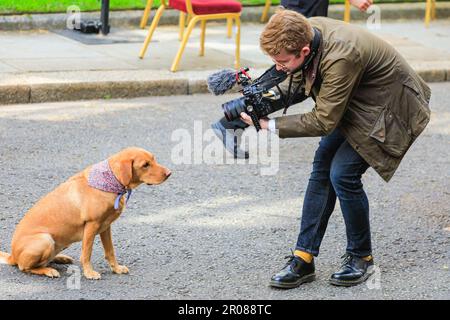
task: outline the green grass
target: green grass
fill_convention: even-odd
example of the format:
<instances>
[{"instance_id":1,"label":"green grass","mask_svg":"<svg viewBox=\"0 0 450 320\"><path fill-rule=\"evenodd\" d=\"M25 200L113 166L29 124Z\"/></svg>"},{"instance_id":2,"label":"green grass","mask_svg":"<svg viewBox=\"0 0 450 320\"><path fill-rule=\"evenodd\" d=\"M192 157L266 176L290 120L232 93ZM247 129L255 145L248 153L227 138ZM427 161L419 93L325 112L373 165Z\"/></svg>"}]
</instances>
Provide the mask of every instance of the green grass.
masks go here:
<instances>
[{"instance_id":1,"label":"green grass","mask_svg":"<svg viewBox=\"0 0 450 320\"><path fill-rule=\"evenodd\" d=\"M34 0L0 0L0 14L29 13L47 13L66 12L68 7L71 5L77 5L81 11L96 11L100 9L101 5L101 0ZM111 10L138 9L144 9L147 0L110 0L110 6ZM266 0L241 0L244 5L263 5ZM418 2L421 0L384 0L382 1L375 1L378 2ZM343 3L345 0L331 0L330 3ZM155 0L153 6L155 7L159 6L160 0ZM273 0L272 4L278 4L281 0Z\"/></svg>"}]
</instances>

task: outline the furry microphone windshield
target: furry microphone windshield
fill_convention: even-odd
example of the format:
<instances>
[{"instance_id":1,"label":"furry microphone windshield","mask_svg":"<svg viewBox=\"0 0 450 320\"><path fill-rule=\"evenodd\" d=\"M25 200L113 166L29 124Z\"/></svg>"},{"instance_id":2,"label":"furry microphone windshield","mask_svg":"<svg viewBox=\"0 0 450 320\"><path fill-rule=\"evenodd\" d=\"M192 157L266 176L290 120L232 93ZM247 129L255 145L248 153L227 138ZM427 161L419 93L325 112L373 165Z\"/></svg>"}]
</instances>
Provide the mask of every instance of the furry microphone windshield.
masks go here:
<instances>
[{"instance_id":1,"label":"furry microphone windshield","mask_svg":"<svg viewBox=\"0 0 450 320\"><path fill-rule=\"evenodd\" d=\"M229 69L224 69L210 75L207 79L208 90L215 95L221 95L232 88L237 82L236 75L236 71Z\"/></svg>"}]
</instances>

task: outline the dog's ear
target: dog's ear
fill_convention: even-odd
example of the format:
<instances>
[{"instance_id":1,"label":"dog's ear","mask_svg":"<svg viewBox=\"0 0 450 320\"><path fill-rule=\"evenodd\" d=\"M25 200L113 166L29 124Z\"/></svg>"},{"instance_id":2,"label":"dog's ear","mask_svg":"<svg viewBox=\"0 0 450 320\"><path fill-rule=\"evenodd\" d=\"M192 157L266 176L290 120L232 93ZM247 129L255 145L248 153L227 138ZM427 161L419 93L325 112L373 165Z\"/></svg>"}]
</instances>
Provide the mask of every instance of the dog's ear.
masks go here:
<instances>
[{"instance_id":1,"label":"dog's ear","mask_svg":"<svg viewBox=\"0 0 450 320\"><path fill-rule=\"evenodd\" d=\"M126 187L131 183L133 171L133 161L130 159L126 160L122 160L118 161L116 167L117 165L115 172L117 173L117 177L116 177L122 185Z\"/></svg>"}]
</instances>

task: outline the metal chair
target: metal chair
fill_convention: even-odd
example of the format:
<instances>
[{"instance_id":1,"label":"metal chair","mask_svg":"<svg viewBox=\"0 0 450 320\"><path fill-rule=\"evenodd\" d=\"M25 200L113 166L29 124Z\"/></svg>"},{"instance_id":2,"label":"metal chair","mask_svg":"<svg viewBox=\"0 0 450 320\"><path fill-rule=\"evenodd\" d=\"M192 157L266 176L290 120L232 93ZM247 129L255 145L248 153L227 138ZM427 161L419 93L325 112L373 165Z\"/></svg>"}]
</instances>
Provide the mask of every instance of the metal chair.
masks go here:
<instances>
[{"instance_id":1,"label":"metal chair","mask_svg":"<svg viewBox=\"0 0 450 320\"><path fill-rule=\"evenodd\" d=\"M141 59L144 57L153 34L165 9L169 6L174 9L180 11L180 26L179 37L182 41L171 67L170 71L176 72L187 42L192 31L197 22L201 22L200 56L204 56L204 48L206 25L207 20L213 20L226 19L228 34L231 34L233 20L235 20L237 30L236 35L235 68L239 68L240 64L240 16L242 9L241 3L233 0L169 0L169 5L166 4L166 0L162 0L160 5L154 17L139 55ZM143 20L145 25L151 8L151 4L149 0L141 22L141 27ZM187 14L189 23L185 33L184 28Z\"/></svg>"},{"instance_id":2,"label":"metal chair","mask_svg":"<svg viewBox=\"0 0 450 320\"><path fill-rule=\"evenodd\" d=\"M261 18L261 22L263 23L267 21L268 19L268 14L270 7L272 3L272 0L266 0L265 3L265 7L264 5L263 12Z\"/></svg>"},{"instance_id":3,"label":"metal chair","mask_svg":"<svg viewBox=\"0 0 450 320\"><path fill-rule=\"evenodd\" d=\"M144 10L144 13L141 19L140 24L140 28L143 29L145 28L148 22L149 17L150 13L154 0L147 0L146 6ZM183 33L186 26L186 21L189 23L191 17L188 13L186 20L186 15L185 16L184 12L180 12L180 16L179 25L180 28L179 39L181 41L183 37ZM232 37L232 19L227 19L227 37L230 38Z\"/></svg>"},{"instance_id":4,"label":"metal chair","mask_svg":"<svg viewBox=\"0 0 450 320\"><path fill-rule=\"evenodd\" d=\"M435 0L426 0L425 22L425 26L428 27L431 20L435 20L436 16Z\"/></svg>"}]
</instances>

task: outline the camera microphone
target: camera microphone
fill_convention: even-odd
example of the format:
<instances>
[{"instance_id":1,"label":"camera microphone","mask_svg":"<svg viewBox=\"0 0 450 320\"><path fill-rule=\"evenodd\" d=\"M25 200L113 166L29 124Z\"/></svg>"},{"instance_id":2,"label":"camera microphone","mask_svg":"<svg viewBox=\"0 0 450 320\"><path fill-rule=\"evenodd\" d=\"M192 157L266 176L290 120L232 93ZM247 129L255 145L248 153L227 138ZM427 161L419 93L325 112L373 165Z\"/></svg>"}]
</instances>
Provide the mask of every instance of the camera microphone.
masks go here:
<instances>
[{"instance_id":1,"label":"camera microphone","mask_svg":"<svg viewBox=\"0 0 450 320\"><path fill-rule=\"evenodd\" d=\"M236 71L231 69L224 69L212 74L208 76L207 80L208 90L215 95L221 95L232 88L237 82Z\"/></svg>"}]
</instances>

